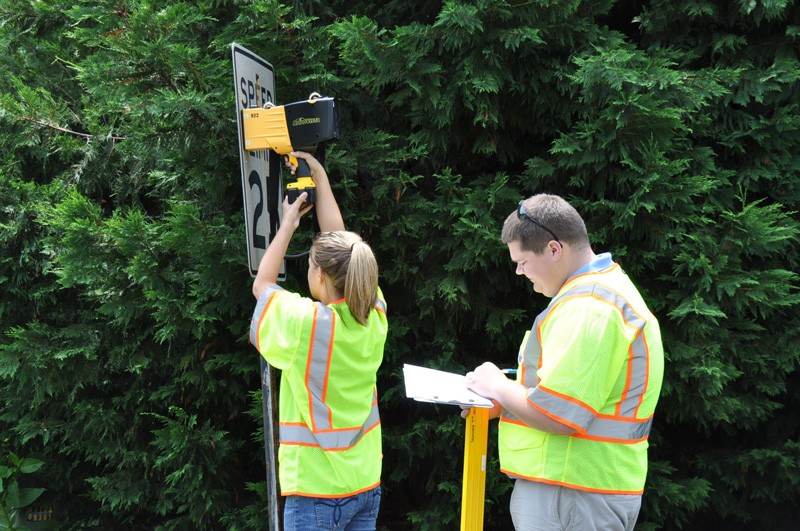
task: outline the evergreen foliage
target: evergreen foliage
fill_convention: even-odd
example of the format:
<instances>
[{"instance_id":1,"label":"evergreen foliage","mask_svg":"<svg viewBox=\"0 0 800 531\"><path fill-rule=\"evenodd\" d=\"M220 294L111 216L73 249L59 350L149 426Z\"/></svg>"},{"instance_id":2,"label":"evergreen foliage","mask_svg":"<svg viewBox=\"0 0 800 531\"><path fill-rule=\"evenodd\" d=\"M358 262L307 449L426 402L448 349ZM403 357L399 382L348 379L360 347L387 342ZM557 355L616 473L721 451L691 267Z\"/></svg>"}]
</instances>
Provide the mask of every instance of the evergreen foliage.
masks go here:
<instances>
[{"instance_id":1,"label":"evergreen foliage","mask_svg":"<svg viewBox=\"0 0 800 531\"><path fill-rule=\"evenodd\" d=\"M21 458L11 452L7 458L7 464L0 465L0 529L6 530L15 528L17 519L21 512L32 504L40 497L44 490L41 488L19 487L19 480L22 475L35 472L43 465L43 461L27 458Z\"/></svg>"},{"instance_id":2,"label":"evergreen foliage","mask_svg":"<svg viewBox=\"0 0 800 531\"><path fill-rule=\"evenodd\" d=\"M521 198L543 190L568 197L584 216L596 251L611 251L641 289L661 323L668 360L664 389L651 436L650 470L638 529L785 529L800 519L800 347L800 225L800 5L793 0L508 1L492 0L398 1L104 0L0 0L0 307L0 450L44 462L31 484L46 488L64 529L264 529L266 512L257 352L246 341L253 301L244 237L230 44L237 41L275 66L278 103L300 100L313 91L335 96L342 112L342 137L327 150L327 165L348 227L363 234L378 256L391 329L379 382L384 433L384 500L379 524L384 529L453 529L459 521L463 422L453 409L408 401L401 386L403 362L465 372L484 360L512 364L523 333L547 301L522 288L498 236L503 220ZM485 528L507 530L510 482L498 472L491 428ZM304 291L305 263L288 262L287 286Z\"/></svg>"}]
</instances>

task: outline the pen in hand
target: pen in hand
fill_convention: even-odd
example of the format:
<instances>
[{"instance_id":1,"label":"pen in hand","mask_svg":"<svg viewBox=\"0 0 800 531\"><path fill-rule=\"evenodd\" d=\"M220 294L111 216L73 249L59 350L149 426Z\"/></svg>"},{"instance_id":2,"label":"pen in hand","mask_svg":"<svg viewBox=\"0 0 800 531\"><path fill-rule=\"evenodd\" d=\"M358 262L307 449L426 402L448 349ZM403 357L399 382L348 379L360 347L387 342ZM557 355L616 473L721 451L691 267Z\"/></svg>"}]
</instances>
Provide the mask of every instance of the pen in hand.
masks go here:
<instances>
[{"instance_id":1,"label":"pen in hand","mask_svg":"<svg viewBox=\"0 0 800 531\"><path fill-rule=\"evenodd\" d=\"M509 375L513 375L517 374L518 370L516 369L508 368L501 369L501 371L504 374Z\"/></svg>"}]
</instances>

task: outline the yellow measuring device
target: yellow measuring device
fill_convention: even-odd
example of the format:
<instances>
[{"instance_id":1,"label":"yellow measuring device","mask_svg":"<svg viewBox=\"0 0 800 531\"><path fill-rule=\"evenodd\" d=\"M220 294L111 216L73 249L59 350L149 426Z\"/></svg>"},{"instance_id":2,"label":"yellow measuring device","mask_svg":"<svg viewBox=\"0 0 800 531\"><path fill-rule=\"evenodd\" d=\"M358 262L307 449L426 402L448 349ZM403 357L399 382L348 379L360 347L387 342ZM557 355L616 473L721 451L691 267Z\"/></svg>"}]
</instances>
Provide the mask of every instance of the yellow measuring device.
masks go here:
<instances>
[{"instance_id":1,"label":"yellow measuring device","mask_svg":"<svg viewBox=\"0 0 800 531\"><path fill-rule=\"evenodd\" d=\"M463 475L462 488L461 531L483 531L484 518L485 486L487 461L487 449L489 409L480 407L472 407L466 419Z\"/></svg>"}]
</instances>

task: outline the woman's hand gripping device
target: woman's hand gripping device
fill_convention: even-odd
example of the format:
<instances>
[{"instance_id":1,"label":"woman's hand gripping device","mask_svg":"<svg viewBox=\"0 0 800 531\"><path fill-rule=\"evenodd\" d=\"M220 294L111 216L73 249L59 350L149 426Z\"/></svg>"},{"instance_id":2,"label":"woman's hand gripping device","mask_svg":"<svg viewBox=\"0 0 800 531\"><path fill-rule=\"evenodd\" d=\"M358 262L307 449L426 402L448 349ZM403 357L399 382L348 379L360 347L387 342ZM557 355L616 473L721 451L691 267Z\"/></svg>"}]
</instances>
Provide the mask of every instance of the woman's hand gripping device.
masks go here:
<instances>
[{"instance_id":1,"label":"woman's hand gripping device","mask_svg":"<svg viewBox=\"0 0 800 531\"><path fill-rule=\"evenodd\" d=\"M290 204L294 202L302 192L308 192L306 202L315 203L315 186L306 160L295 158L288 154L294 151L304 151L314 154L322 143L339 137L339 116L332 97L323 97L316 93L312 93L307 100L278 106L268 102L263 108L251 108L242 110L244 143L244 149L248 151L270 149L281 155L289 155L289 162L296 166L296 182L287 184L286 193Z\"/></svg>"}]
</instances>

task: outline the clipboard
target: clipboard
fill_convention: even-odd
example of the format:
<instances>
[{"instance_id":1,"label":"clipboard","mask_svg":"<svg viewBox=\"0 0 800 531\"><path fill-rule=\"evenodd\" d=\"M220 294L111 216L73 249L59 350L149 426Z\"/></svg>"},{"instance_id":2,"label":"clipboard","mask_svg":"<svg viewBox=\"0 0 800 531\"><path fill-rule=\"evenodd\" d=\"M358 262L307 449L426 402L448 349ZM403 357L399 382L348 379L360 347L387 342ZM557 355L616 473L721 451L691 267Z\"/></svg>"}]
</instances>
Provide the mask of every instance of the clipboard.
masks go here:
<instances>
[{"instance_id":1,"label":"clipboard","mask_svg":"<svg viewBox=\"0 0 800 531\"><path fill-rule=\"evenodd\" d=\"M465 375L436 370L414 365L404 364L403 368L405 389L407 397L418 401L462 406L467 407L493 408L493 404L491 400L476 393L467 388Z\"/></svg>"}]
</instances>

